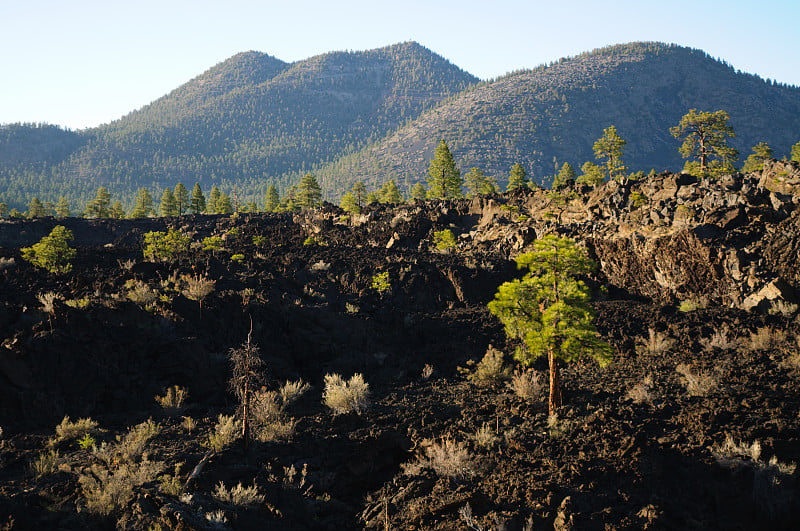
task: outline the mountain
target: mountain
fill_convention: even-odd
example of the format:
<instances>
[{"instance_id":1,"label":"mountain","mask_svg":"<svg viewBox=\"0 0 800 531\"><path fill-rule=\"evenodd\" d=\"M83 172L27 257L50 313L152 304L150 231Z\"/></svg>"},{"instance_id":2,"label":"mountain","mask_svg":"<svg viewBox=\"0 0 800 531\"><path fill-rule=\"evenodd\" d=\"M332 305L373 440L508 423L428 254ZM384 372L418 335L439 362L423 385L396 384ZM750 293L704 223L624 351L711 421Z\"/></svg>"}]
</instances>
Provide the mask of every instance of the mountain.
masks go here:
<instances>
[{"instance_id":1,"label":"mountain","mask_svg":"<svg viewBox=\"0 0 800 531\"><path fill-rule=\"evenodd\" d=\"M615 125L626 142L624 160L631 170L678 169L684 164L677 151L679 142L668 132L689 109L727 111L737 136L731 143L741 151L743 159L757 142L766 141L779 157L789 153L790 146L800 140L800 88L778 85L738 71L698 50L659 43L636 43L607 47L530 70L521 71L471 87L365 149L318 170L325 188L346 189L349 183L360 179L377 186L390 175L407 186L427 178L427 166L440 139L446 140L463 172L474 166L504 182L513 163L520 162L539 183L548 184L556 165L567 161L578 170L584 161L595 160L591 147L607 126Z\"/></svg>"},{"instance_id":2,"label":"mountain","mask_svg":"<svg viewBox=\"0 0 800 531\"><path fill-rule=\"evenodd\" d=\"M81 133L82 145L60 160L17 165L7 170L0 182L0 197L7 198L52 195L55 188L66 194L78 186L90 190L103 183L116 193L131 195L139 186L164 187L182 181L190 186L195 180L207 187L225 181L238 184L244 191L260 188L269 180L285 186L289 175L338 158L380 138L447 97L458 93L478 80L417 43L409 42L364 52L335 52L288 64L262 53L250 52L239 54L216 66L157 101L110 124Z\"/></svg>"},{"instance_id":3,"label":"mountain","mask_svg":"<svg viewBox=\"0 0 800 531\"><path fill-rule=\"evenodd\" d=\"M732 141L745 157L756 143L766 141L779 157L789 153L790 146L800 139L800 88L781 85L739 71L699 50L658 43L633 43L608 47L483 82L417 43L407 42L369 51L328 53L290 64L260 52L245 52L228 59L156 101L112 123L87 131L71 132L52 126L0 125L0 200L23 210L32 196L51 201L64 194L78 212L101 183L109 188L113 196L130 205L136 189L145 185L157 199L163 187L198 182L207 190L216 183L242 200L262 200L266 186L272 182L283 192L308 170L318 175L328 200L336 200L359 179L375 188L393 177L402 189L427 178L427 165L440 138L447 141L463 171L475 165L504 183L511 164L522 163L537 182L547 184L556 164L570 162L577 170L585 160L593 160L592 143L612 124L627 142L624 158L629 170L678 169L684 164L677 151L679 143L667 131L690 109L727 111L738 136Z\"/></svg>"}]
</instances>

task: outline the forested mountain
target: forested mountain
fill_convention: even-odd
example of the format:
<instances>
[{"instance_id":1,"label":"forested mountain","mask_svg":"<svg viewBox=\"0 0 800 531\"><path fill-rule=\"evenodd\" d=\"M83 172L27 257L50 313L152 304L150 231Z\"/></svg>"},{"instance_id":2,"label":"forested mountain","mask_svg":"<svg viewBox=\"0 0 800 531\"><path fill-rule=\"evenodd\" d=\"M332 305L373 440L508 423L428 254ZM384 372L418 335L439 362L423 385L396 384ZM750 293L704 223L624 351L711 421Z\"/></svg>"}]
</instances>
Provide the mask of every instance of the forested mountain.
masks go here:
<instances>
[{"instance_id":1,"label":"forested mountain","mask_svg":"<svg viewBox=\"0 0 800 531\"><path fill-rule=\"evenodd\" d=\"M780 85L738 71L698 50L657 43L636 43L612 46L480 83L477 79L417 43L409 42L364 52L333 52L290 64L259 52L241 53L221 63L158 100L110 124L74 133L51 125L0 125L0 201L23 210L33 195L52 203L61 195L68 197L74 211L80 211L101 183L130 208L137 188L148 187L157 199L163 187L199 182L205 190L217 184L243 201L256 199L262 204L266 185L275 184L282 193L309 170L319 177L326 198L335 200L358 179L374 188L392 178L407 191L414 182L427 180L427 165L439 140L446 140L463 172L474 165L504 184L512 164L520 162L537 182L548 184L556 163L570 162L577 170L584 161L593 160L592 143L612 124L627 142L623 158L629 170L678 169L684 164L677 151L679 143L668 132L690 108L727 111L737 136L732 143L745 157L757 142L768 142L777 158L789 153L790 146L800 140L800 88Z\"/></svg>"},{"instance_id":2,"label":"forested mountain","mask_svg":"<svg viewBox=\"0 0 800 531\"><path fill-rule=\"evenodd\" d=\"M12 204L24 203L32 194L53 200L60 193L77 201L86 200L86 192L103 183L114 193L130 197L140 185L157 189L180 182L204 185L237 183L242 194L261 193L270 181L284 188L294 172L302 171L360 149L369 141L377 140L448 96L458 93L478 80L417 43L409 42L365 52L334 52L289 64L256 51L238 54L158 100L106 126L79 133L81 146L57 160L25 160L4 170L0 178L0 197ZM5 158L6 146L0 144L0 158Z\"/></svg>"},{"instance_id":3,"label":"forested mountain","mask_svg":"<svg viewBox=\"0 0 800 531\"><path fill-rule=\"evenodd\" d=\"M414 182L427 179L426 169L438 142L445 139L464 173L473 165L504 182L513 163L520 162L538 183L549 184L555 165L568 162L577 169L584 161L594 160L592 144L612 124L627 142L623 158L630 170L679 170L684 164L677 151L679 142L668 132L689 109L728 111L737 137L731 142L745 157L757 142L768 142L777 157L789 154L790 146L800 140L800 88L778 85L738 71L698 50L657 43L635 43L604 48L533 69L514 73L473 86L360 152L318 170L324 188L345 190L350 182L362 180L376 184L391 177L408 189Z\"/></svg>"}]
</instances>

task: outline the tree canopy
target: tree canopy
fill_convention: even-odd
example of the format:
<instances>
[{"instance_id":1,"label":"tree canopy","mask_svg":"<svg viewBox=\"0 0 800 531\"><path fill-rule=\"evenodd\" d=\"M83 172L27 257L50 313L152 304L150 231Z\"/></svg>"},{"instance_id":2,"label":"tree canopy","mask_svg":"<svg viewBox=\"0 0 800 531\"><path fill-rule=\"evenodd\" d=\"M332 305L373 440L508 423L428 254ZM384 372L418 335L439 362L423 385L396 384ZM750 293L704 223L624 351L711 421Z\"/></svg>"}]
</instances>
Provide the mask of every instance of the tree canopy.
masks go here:
<instances>
[{"instance_id":1,"label":"tree canopy","mask_svg":"<svg viewBox=\"0 0 800 531\"><path fill-rule=\"evenodd\" d=\"M738 151L727 144L727 139L736 136L732 127L728 124L729 116L727 112L720 110L713 112L699 111L692 109L682 117L678 125L670 128L670 133L676 138L684 140L678 151L685 159L697 158L697 163L688 160L684 170L703 176L731 173L735 170L733 165L738 155Z\"/></svg>"},{"instance_id":2,"label":"tree canopy","mask_svg":"<svg viewBox=\"0 0 800 531\"><path fill-rule=\"evenodd\" d=\"M462 197L462 185L463 181L460 170L457 167L454 159L446 142L442 139L436 148L433 159L430 161L428 182L429 186L428 194L432 198L451 199Z\"/></svg>"},{"instance_id":3,"label":"tree canopy","mask_svg":"<svg viewBox=\"0 0 800 531\"><path fill-rule=\"evenodd\" d=\"M558 361L572 362L582 356L590 356L603 366L609 363L612 357L612 348L600 338L593 324L594 313L589 303L591 290L577 277L592 272L597 266L572 239L548 235L534 242L532 251L516 257L517 268L527 270L523 278L503 283L488 306L491 313L501 320L509 337L521 341L515 357L526 366L540 356L547 354L550 368L550 391L549 404L551 415L562 403Z\"/></svg>"}]
</instances>

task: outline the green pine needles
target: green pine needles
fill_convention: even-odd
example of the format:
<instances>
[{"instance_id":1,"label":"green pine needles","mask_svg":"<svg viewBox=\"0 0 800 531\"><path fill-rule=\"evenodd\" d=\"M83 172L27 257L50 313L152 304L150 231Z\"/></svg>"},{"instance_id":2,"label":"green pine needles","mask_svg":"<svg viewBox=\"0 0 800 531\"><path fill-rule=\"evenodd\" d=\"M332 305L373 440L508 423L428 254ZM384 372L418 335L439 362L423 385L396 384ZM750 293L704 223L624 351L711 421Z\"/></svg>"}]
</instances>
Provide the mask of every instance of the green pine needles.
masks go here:
<instances>
[{"instance_id":1,"label":"green pine needles","mask_svg":"<svg viewBox=\"0 0 800 531\"><path fill-rule=\"evenodd\" d=\"M72 267L71 261L76 256L76 250L70 247L67 242L74 238L73 233L64 226L58 225L53 228L49 235L44 237L37 243L30 247L22 248L21 251L23 259L38 267L45 269L51 273L58 274L62 274L71 271Z\"/></svg>"},{"instance_id":2,"label":"green pine needles","mask_svg":"<svg viewBox=\"0 0 800 531\"><path fill-rule=\"evenodd\" d=\"M516 260L518 268L529 270L522 278L502 284L488 306L490 311L503 322L508 337L520 340L522 344L517 350L516 357L523 365L530 365L538 356L547 355L550 367L550 389L549 406L551 416L562 403L558 361L571 362L582 356L590 356L603 367L612 360L612 347L600 338L593 324L594 313L589 303L591 290L575 276L591 273L597 266L572 239L548 235L534 242L534 251L520 255Z\"/></svg>"}]
</instances>

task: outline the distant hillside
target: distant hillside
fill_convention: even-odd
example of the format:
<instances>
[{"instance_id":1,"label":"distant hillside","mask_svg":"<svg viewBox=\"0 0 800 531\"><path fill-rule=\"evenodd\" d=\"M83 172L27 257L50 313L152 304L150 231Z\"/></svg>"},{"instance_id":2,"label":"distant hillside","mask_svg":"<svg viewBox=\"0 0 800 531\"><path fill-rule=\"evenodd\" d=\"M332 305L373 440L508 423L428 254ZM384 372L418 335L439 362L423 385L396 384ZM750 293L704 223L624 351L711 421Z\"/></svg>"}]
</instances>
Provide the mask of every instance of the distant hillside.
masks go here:
<instances>
[{"instance_id":1,"label":"distant hillside","mask_svg":"<svg viewBox=\"0 0 800 531\"><path fill-rule=\"evenodd\" d=\"M392 177L406 190L416 181L427 179L427 165L440 138L448 142L462 170L477 166L504 184L510 165L520 161L539 183L548 184L556 163L570 162L577 170L585 160L594 160L591 145L612 123L627 142L624 159L631 170L681 169L677 142L667 131L691 108L728 111L738 136L733 143L745 157L755 143L766 141L780 158L800 139L800 88L777 85L738 71L698 50L656 43L635 43L604 48L483 83L417 43L409 42L363 52L333 52L290 64L259 52L243 52L217 65L158 100L110 124L86 131L70 132L51 125L0 125L0 200L24 211L32 195L49 202L64 194L78 212L101 183L130 208L136 189L145 185L157 199L163 187L200 182L206 191L215 183L241 200L262 199L267 184L276 184L282 193L305 172L312 171L320 178L327 199L335 200L358 179L377 187Z\"/></svg>"},{"instance_id":2,"label":"distant hillside","mask_svg":"<svg viewBox=\"0 0 800 531\"><path fill-rule=\"evenodd\" d=\"M800 140L800 88L774 85L755 76L739 72L699 50L656 43L635 43L605 48L473 86L362 151L323 168L318 172L327 188L343 190L356 179L378 184L391 176L406 186L427 178L427 165L440 138L448 142L463 172L475 165L504 182L511 164L520 161L538 182L548 184L556 163L569 162L578 170L583 162L594 159L592 145L604 128L614 124L627 143L624 159L631 170L680 169L684 163L677 151L679 143L668 132L690 108L727 111L738 137L732 143L746 156L757 142L766 141L779 157L789 153L790 146Z\"/></svg>"},{"instance_id":3,"label":"distant hillside","mask_svg":"<svg viewBox=\"0 0 800 531\"><path fill-rule=\"evenodd\" d=\"M237 183L245 194L271 181L285 187L290 172L301 171L358 150L370 140L377 140L448 96L459 92L478 80L417 43L404 43L366 52L334 52L290 64L257 52L240 53L156 101L106 126L81 133L83 145L60 160L14 167L0 176L0 197L11 203L25 201L33 194L53 198L54 190L74 196L74 188L92 189L103 183L116 193L131 195L140 185L158 189L181 181L190 186L195 180L208 187L213 183Z\"/></svg>"}]
</instances>

